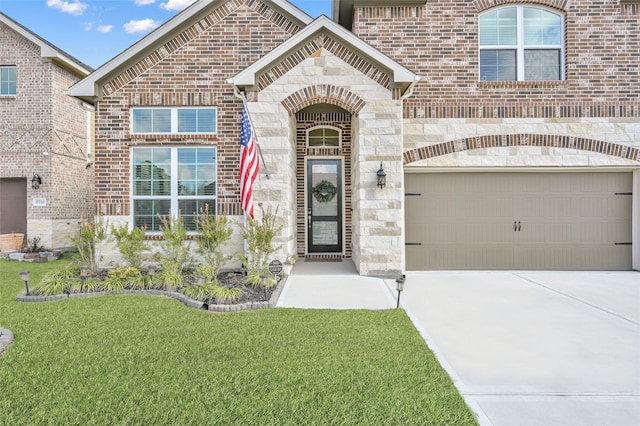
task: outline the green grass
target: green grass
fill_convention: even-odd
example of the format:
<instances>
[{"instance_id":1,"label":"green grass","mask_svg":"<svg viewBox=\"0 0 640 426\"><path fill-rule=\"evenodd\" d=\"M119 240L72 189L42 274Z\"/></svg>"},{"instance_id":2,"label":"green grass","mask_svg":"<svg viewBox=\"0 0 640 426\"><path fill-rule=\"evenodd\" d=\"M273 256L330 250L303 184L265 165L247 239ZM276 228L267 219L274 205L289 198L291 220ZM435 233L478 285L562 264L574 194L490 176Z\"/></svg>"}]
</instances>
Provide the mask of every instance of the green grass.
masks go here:
<instances>
[{"instance_id":1,"label":"green grass","mask_svg":"<svg viewBox=\"0 0 640 426\"><path fill-rule=\"evenodd\" d=\"M24 289L17 271L30 268L33 284L48 270L63 263L27 264L0 260L0 325L13 331L15 342L0 355L0 425L193 425L216 424L262 425L454 425L477 424L474 417L403 311L347 311L276 309L218 314L189 308L170 298L140 295L114 295L36 303L17 302L14 297Z\"/></svg>"}]
</instances>

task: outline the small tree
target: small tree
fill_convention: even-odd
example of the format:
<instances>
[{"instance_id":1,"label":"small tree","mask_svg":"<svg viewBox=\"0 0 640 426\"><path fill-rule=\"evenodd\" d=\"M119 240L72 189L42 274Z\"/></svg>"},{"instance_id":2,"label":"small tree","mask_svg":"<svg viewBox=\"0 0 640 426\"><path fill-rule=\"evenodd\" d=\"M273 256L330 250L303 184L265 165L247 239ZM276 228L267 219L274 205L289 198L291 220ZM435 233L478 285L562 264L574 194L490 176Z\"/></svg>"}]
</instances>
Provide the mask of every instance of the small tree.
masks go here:
<instances>
[{"instance_id":1,"label":"small tree","mask_svg":"<svg viewBox=\"0 0 640 426\"><path fill-rule=\"evenodd\" d=\"M161 244L162 252L155 254L161 266L162 276L165 286L172 287L177 287L182 284L184 269L191 264L191 259L188 246L184 244L187 238L187 233L182 216L179 214L175 217L170 213L168 217L164 216L158 216L162 222L160 229L164 237Z\"/></svg>"},{"instance_id":2,"label":"small tree","mask_svg":"<svg viewBox=\"0 0 640 426\"><path fill-rule=\"evenodd\" d=\"M76 234L70 238L78 252L78 256L75 262L82 266L88 266L93 274L97 271L96 252L96 245L107 238L107 224L100 214L92 221L81 218L80 228Z\"/></svg>"},{"instance_id":3,"label":"small tree","mask_svg":"<svg viewBox=\"0 0 640 426\"><path fill-rule=\"evenodd\" d=\"M223 264L232 257L228 255L224 255L223 250L224 245L231 239L232 231L230 221L227 216L214 216L210 214L208 203L203 210L202 208L197 223L200 232L194 237L198 244L198 253L206 260L206 265L200 265L198 269L198 273L202 274L208 282L217 282L217 277Z\"/></svg>"},{"instance_id":4,"label":"small tree","mask_svg":"<svg viewBox=\"0 0 640 426\"><path fill-rule=\"evenodd\" d=\"M246 282L257 287L263 285L263 280L261 275L268 275L268 265L270 256L280 247L273 244L273 238L283 229L282 225L276 225L278 207L274 213L270 206L266 211L261 208L261 220L249 218L246 225L242 227L242 235L247 244L246 254L242 256L242 260L247 272L247 277ZM267 279L267 286L275 285L275 280L272 278Z\"/></svg>"},{"instance_id":5,"label":"small tree","mask_svg":"<svg viewBox=\"0 0 640 426\"><path fill-rule=\"evenodd\" d=\"M147 248L145 241L146 227L135 227L130 231L128 225L122 225L117 227L113 226L111 228L111 233L115 238L118 249L126 262L132 267L140 269L142 264L141 252Z\"/></svg>"}]
</instances>

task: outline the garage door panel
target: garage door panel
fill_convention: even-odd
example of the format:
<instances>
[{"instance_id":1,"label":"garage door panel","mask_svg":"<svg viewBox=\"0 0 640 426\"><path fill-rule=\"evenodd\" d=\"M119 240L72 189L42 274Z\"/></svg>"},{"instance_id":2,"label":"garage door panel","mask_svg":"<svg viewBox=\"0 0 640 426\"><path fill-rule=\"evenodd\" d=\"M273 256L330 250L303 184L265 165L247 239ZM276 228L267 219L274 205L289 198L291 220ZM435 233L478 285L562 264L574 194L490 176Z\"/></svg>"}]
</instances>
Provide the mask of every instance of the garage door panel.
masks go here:
<instances>
[{"instance_id":1,"label":"garage door panel","mask_svg":"<svg viewBox=\"0 0 640 426\"><path fill-rule=\"evenodd\" d=\"M631 238L631 173L605 173L465 173L407 174L405 180L407 192L422 195L407 198L406 207L407 241L421 245L406 246L407 269L530 269L623 270L631 268L631 246L616 244L629 242Z\"/></svg>"}]
</instances>

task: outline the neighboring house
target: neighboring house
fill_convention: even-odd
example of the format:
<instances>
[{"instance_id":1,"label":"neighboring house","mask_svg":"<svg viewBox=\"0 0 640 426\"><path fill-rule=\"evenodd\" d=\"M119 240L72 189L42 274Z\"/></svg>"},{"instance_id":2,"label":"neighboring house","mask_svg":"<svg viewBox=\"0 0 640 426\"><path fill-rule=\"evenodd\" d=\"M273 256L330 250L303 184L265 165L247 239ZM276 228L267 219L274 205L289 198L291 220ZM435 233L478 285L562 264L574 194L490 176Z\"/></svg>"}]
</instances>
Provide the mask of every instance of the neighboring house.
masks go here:
<instances>
[{"instance_id":1,"label":"neighboring house","mask_svg":"<svg viewBox=\"0 0 640 426\"><path fill-rule=\"evenodd\" d=\"M89 156L93 113L89 105L82 106L79 100L68 96L66 92L70 86L91 73L91 68L41 38L0 12L0 234L20 233L31 239L40 238L40 245L49 248L63 248L71 246L70 237L78 230L81 217L93 217L93 169L87 165L92 161Z\"/></svg>"},{"instance_id":2,"label":"neighboring house","mask_svg":"<svg viewBox=\"0 0 640 426\"><path fill-rule=\"evenodd\" d=\"M640 73L639 2L567 0L454 0L334 1L334 21L324 17L313 20L286 1L240 0L200 0L71 88L70 94L96 106L96 204L109 221L146 227L151 239L160 230L157 215L181 211L190 226L204 202L215 206L216 213L243 220L239 196L239 152L241 101L233 91L244 92L264 159L254 190L256 204L277 209L284 229L279 237L281 254L317 259L351 258L362 275L398 277L407 269L640 269ZM377 172L382 168L386 174L386 186L377 186ZM236 232L234 248L242 247Z\"/></svg>"}]
</instances>

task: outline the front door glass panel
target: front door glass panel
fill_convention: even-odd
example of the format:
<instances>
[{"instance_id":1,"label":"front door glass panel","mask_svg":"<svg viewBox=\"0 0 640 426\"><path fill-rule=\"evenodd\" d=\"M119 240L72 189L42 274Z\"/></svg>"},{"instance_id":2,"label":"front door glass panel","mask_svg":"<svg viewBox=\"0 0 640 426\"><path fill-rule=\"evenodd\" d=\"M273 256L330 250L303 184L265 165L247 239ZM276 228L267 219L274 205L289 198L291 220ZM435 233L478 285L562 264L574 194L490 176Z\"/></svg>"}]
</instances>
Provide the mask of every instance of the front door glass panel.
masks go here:
<instances>
[{"instance_id":1,"label":"front door glass panel","mask_svg":"<svg viewBox=\"0 0 640 426\"><path fill-rule=\"evenodd\" d=\"M329 253L342 252L342 191L341 160L328 159L308 160L307 198L308 246L308 253Z\"/></svg>"}]
</instances>

